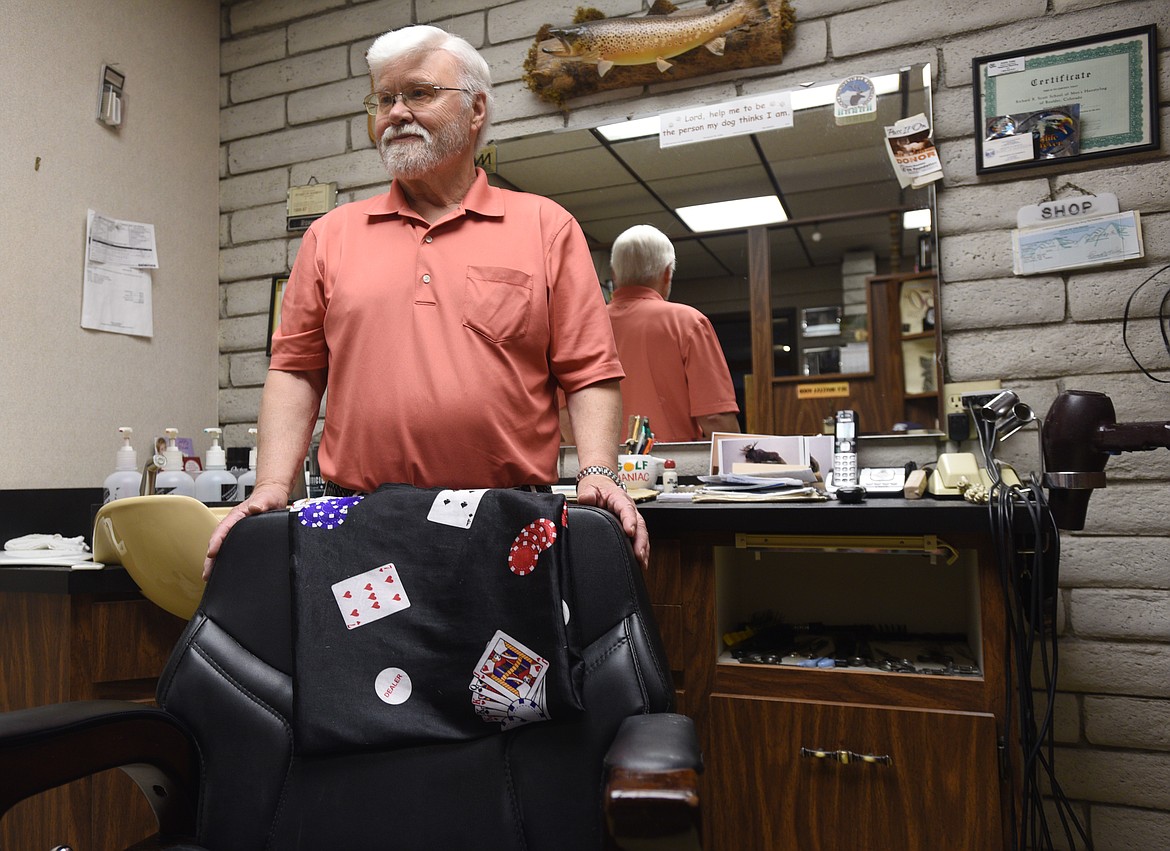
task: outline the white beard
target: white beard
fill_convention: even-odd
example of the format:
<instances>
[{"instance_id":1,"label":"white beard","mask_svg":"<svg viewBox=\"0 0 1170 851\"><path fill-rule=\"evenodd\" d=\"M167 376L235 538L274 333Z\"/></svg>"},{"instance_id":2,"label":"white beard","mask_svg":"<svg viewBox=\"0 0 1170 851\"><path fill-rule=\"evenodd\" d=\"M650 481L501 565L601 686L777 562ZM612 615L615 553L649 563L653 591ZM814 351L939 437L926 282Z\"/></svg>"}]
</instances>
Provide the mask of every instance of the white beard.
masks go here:
<instances>
[{"instance_id":1,"label":"white beard","mask_svg":"<svg viewBox=\"0 0 1170 851\"><path fill-rule=\"evenodd\" d=\"M468 143L459 121L452 119L444 124L433 134L415 122L386 128L378 145L379 153L390 177L416 178L435 170L440 164L462 151ZM389 144L391 139L412 135L422 140L419 144L414 142L398 145Z\"/></svg>"}]
</instances>

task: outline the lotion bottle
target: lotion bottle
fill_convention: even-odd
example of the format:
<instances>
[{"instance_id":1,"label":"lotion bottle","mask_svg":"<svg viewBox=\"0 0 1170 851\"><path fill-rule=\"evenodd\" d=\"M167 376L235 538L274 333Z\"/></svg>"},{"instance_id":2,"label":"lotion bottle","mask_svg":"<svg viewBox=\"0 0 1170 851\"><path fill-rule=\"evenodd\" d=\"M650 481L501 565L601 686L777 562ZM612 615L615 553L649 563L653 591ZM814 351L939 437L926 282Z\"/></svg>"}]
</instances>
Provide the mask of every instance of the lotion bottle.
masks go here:
<instances>
[{"instance_id":1,"label":"lotion bottle","mask_svg":"<svg viewBox=\"0 0 1170 851\"><path fill-rule=\"evenodd\" d=\"M247 499L251 495L256 483L256 473L258 454L257 445L253 445L249 453L248 470L241 475L238 480L238 494L240 501ZM258 429L253 427L248 429L248 433L253 436L254 443L258 433Z\"/></svg>"},{"instance_id":2,"label":"lotion bottle","mask_svg":"<svg viewBox=\"0 0 1170 851\"><path fill-rule=\"evenodd\" d=\"M116 469L104 480L103 491L103 502L107 503L117 499L139 495L141 486L141 473L137 467L137 455L131 444L132 429L128 427L120 427L118 431L124 443L116 453Z\"/></svg>"},{"instance_id":3,"label":"lotion bottle","mask_svg":"<svg viewBox=\"0 0 1170 851\"><path fill-rule=\"evenodd\" d=\"M195 497L203 503L234 503L239 501L236 477L226 470L226 455L219 442L223 431L217 427L204 428L204 432L210 435L212 442L205 455L204 471L195 479Z\"/></svg>"},{"instance_id":4,"label":"lotion bottle","mask_svg":"<svg viewBox=\"0 0 1170 851\"><path fill-rule=\"evenodd\" d=\"M183 452L177 445L178 430L174 428L168 428L163 430L167 440L167 446L164 453L165 461L164 469L158 473L155 482L155 493L162 494L171 494L195 497L195 481L183 468Z\"/></svg>"}]
</instances>

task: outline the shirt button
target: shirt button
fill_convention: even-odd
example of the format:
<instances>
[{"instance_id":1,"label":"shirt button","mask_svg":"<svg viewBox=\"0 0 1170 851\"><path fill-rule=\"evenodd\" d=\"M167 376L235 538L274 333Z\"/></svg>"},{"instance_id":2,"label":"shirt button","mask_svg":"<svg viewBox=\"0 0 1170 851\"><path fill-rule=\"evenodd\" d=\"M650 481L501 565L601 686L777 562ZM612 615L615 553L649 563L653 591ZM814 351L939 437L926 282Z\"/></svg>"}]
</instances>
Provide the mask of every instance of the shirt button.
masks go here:
<instances>
[{"instance_id":1,"label":"shirt button","mask_svg":"<svg viewBox=\"0 0 1170 851\"><path fill-rule=\"evenodd\" d=\"M424 240L427 243L431 243L433 242L433 238L431 235L427 235Z\"/></svg>"},{"instance_id":2,"label":"shirt button","mask_svg":"<svg viewBox=\"0 0 1170 851\"><path fill-rule=\"evenodd\" d=\"M426 274L422 276L422 282L428 284L429 284L431 280L431 276L428 274Z\"/></svg>"}]
</instances>

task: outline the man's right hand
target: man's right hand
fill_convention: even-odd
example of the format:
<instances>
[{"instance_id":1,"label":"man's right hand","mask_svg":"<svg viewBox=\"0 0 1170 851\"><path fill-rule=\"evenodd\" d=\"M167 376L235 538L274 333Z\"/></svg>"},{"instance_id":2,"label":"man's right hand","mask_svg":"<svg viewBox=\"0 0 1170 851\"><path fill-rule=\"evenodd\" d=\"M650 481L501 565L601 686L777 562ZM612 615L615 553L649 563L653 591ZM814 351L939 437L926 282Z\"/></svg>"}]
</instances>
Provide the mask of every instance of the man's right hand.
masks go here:
<instances>
[{"instance_id":1,"label":"man's right hand","mask_svg":"<svg viewBox=\"0 0 1170 851\"><path fill-rule=\"evenodd\" d=\"M231 528L242 519L247 516L279 509L286 509L288 504L288 490L276 484L258 484L249 498L233 508L218 525L211 536L203 570L202 577L205 582L209 579L214 563L222 544Z\"/></svg>"}]
</instances>

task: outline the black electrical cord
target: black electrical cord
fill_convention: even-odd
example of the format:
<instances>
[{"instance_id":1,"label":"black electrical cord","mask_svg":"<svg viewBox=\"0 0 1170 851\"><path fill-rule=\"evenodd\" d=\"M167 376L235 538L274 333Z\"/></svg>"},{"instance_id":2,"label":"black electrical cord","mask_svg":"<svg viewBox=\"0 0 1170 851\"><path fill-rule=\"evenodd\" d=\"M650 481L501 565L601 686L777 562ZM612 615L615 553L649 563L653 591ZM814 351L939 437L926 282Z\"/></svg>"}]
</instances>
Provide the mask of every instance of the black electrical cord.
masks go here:
<instances>
[{"instance_id":1,"label":"black electrical cord","mask_svg":"<svg viewBox=\"0 0 1170 851\"><path fill-rule=\"evenodd\" d=\"M1005 653L1009 668L1005 681L1005 734L1017 730L1020 758L1018 777L1022 784L1019 797L1010 796L1013 851L1055 849L1056 836L1063 836L1062 848L1091 850L1092 844L1055 775L1055 740L1052 726L1058 668L1058 637L1054 626L1060 537L1048 509L1043 489L1034 475L1027 485L1006 485L999 476L998 465L992 465L997 477L988 499L989 521L1000 574L1006 614ZM1014 783L1018 776L1009 747L1006 760L1008 779ZM994 461L994 438L990 442L980 441L986 457ZM1038 704L1034 682L1043 683L1043 704ZM1049 823L1053 813L1060 824ZM1045 807L1045 782L1049 806Z\"/></svg>"},{"instance_id":2,"label":"black electrical cord","mask_svg":"<svg viewBox=\"0 0 1170 851\"><path fill-rule=\"evenodd\" d=\"M1131 305L1138 292L1155 278L1170 268L1169 264L1160 268L1134 289L1126 301L1123 316L1122 336L1124 345L1134 363L1148 378L1159 383L1170 383L1170 380L1158 378L1151 373L1139 360L1129 344L1128 337L1129 316ZM1167 309L1170 304L1170 287L1168 287L1159 304L1158 317L1158 324L1164 347L1170 354L1170 335L1168 335L1168 327L1170 320L1167 313Z\"/></svg>"}]
</instances>

